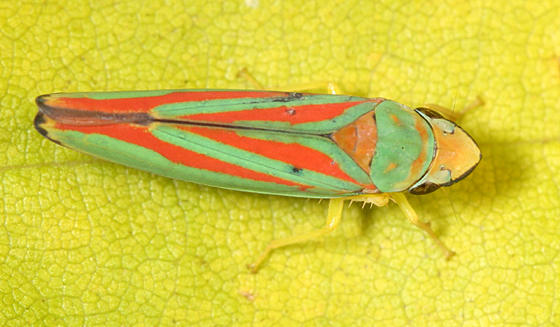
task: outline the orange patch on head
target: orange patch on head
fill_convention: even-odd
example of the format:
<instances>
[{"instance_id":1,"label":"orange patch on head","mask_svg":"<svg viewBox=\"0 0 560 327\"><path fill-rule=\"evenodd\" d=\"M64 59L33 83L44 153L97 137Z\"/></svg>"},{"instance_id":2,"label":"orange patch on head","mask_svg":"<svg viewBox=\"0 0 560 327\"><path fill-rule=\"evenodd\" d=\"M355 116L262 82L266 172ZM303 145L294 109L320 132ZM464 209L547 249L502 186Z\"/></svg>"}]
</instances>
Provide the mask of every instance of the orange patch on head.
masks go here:
<instances>
[{"instance_id":1,"label":"orange patch on head","mask_svg":"<svg viewBox=\"0 0 560 327\"><path fill-rule=\"evenodd\" d=\"M384 173L388 173L389 172L397 167L397 164L393 162L391 162L386 168L384 171Z\"/></svg>"},{"instance_id":2,"label":"orange patch on head","mask_svg":"<svg viewBox=\"0 0 560 327\"><path fill-rule=\"evenodd\" d=\"M434 128L435 133L438 144L438 150L435 162L434 169L441 169L438 167L443 167L450 171L451 182L462 177L474 167L477 165L481 157L480 150L477 145L469 135L462 129L458 126L455 126L454 134L445 134L438 128Z\"/></svg>"},{"instance_id":3,"label":"orange patch on head","mask_svg":"<svg viewBox=\"0 0 560 327\"><path fill-rule=\"evenodd\" d=\"M437 146L436 154L431 166L424 180L424 183L429 183L441 186L447 186L467 176L479 162L481 158L481 152L474 140L461 128L453 123L453 128L449 132L450 121L443 119L433 119L432 127Z\"/></svg>"},{"instance_id":4,"label":"orange patch on head","mask_svg":"<svg viewBox=\"0 0 560 327\"><path fill-rule=\"evenodd\" d=\"M391 113L390 117L395 123L398 126L402 125L401 121L399 119L396 115L392 114Z\"/></svg>"},{"instance_id":5,"label":"orange patch on head","mask_svg":"<svg viewBox=\"0 0 560 327\"><path fill-rule=\"evenodd\" d=\"M411 169L411 174L415 175L419 175L427 159L426 149L423 145L421 152L417 158L412 164ZM428 141L429 137L426 125L421 123L418 119L415 124L415 127L419 134L424 145Z\"/></svg>"}]
</instances>

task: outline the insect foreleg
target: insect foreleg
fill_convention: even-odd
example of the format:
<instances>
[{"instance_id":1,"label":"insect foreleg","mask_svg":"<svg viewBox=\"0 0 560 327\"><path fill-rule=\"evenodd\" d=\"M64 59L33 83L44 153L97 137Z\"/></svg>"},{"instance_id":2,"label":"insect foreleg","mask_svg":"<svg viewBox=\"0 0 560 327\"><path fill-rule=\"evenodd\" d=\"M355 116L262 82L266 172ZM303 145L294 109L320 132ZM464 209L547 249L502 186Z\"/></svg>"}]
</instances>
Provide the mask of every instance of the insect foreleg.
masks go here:
<instances>
[{"instance_id":1,"label":"insect foreleg","mask_svg":"<svg viewBox=\"0 0 560 327\"><path fill-rule=\"evenodd\" d=\"M391 193L391 200L395 202L400 208L410 222L426 232L433 240L436 244L441 249L448 260L452 257L455 253L446 246L437 236L431 228L429 223L425 223L420 220L414 210L410 205L403 193Z\"/></svg>"}]
</instances>

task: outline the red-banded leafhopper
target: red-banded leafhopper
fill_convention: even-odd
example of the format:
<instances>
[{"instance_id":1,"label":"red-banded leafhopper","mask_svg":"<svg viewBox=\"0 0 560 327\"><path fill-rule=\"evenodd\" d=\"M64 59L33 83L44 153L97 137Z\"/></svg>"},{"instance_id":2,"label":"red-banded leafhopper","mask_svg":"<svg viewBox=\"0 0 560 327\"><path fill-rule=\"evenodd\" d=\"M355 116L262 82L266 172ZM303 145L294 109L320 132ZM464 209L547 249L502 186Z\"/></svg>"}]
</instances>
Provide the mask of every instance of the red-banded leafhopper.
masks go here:
<instances>
[{"instance_id":1,"label":"red-banded leafhopper","mask_svg":"<svg viewBox=\"0 0 560 327\"><path fill-rule=\"evenodd\" d=\"M209 90L159 90L155 91L81 93L61 93L39 96L36 100L40 110L35 119L35 127L42 135L61 145L118 163L176 179L229 189L286 196L330 199L326 226L319 230L286 239L272 241L251 267L255 271L273 249L312 239L331 232L340 223L344 200L365 202L381 206L391 200L397 203L410 221L427 232L448 257L454 254L436 236L428 224L421 222L402 193L424 194L457 182L469 174L482 158L479 148L469 135L452 121L431 107L411 109L399 103L382 98L366 98L350 96L267 91Z\"/></svg>"}]
</instances>

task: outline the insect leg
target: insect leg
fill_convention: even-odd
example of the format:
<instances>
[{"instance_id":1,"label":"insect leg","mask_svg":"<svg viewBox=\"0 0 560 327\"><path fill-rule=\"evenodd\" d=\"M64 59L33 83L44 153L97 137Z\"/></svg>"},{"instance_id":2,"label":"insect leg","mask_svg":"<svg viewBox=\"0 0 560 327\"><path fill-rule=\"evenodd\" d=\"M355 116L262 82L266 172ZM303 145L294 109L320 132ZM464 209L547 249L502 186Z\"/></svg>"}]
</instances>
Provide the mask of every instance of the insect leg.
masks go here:
<instances>
[{"instance_id":1,"label":"insect leg","mask_svg":"<svg viewBox=\"0 0 560 327\"><path fill-rule=\"evenodd\" d=\"M249 270L254 273L256 273L261 265L267 258L273 250L290 245L309 241L320 237L330 233L335 230L340 223L343 207L344 199L336 198L338 199L331 199L329 203L328 214L326 224L323 228L303 234L293 236L283 239L272 240L253 264L248 265Z\"/></svg>"},{"instance_id":2,"label":"insect leg","mask_svg":"<svg viewBox=\"0 0 560 327\"><path fill-rule=\"evenodd\" d=\"M343 94L339 86L333 82L327 81L321 81L317 82L314 82L296 85L291 86L287 87L276 87L273 89L284 91L294 92L316 90L326 90L330 94ZM267 89L245 68L244 68L238 72L237 77L242 78L248 81L254 88L258 90L262 90Z\"/></svg>"},{"instance_id":3,"label":"insect leg","mask_svg":"<svg viewBox=\"0 0 560 327\"><path fill-rule=\"evenodd\" d=\"M476 100L469 104L459 111L454 111L451 109L435 104L427 104L421 107L429 109L436 111L442 115L446 118L456 122L461 120L463 116L471 110L485 104L484 100L479 96L477 96Z\"/></svg>"},{"instance_id":4,"label":"insect leg","mask_svg":"<svg viewBox=\"0 0 560 327\"><path fill-rule=\"evenodd\" d=\"M237 78L241 78L246 80L257 90L263 90L266 88L246 69L248 68L242 68L237 74Z\"/></svg>"},{"instance_id":5,"label":"insect leg","mask_svg":"<svg viewBox=\"0 0 560 327\"><path fill-rule=\"evenodd\" d=\"M418 216L414 210L410 205L403 193L391 193L391 199L400 207L402 211L410 222L426 232L433 240L436 244L444 253L448 261L455 253L446 246L437 236L431 228L429 223L425 223L419 220Z\"/></svg>"},{"instance_id":6,"label":"insect leg","mask_svg":"<svg viewBox=\"0 0 560 327\"><path fill-rule=\"evenodd\" d=\"M367 204L374 205L380 207L387 205L391 197L388 193L382 193L378 194L362 194L343 198L350 201L350 203L357 202L363 202L365 206L366 203Z\"/></svg>"}]
</instances>

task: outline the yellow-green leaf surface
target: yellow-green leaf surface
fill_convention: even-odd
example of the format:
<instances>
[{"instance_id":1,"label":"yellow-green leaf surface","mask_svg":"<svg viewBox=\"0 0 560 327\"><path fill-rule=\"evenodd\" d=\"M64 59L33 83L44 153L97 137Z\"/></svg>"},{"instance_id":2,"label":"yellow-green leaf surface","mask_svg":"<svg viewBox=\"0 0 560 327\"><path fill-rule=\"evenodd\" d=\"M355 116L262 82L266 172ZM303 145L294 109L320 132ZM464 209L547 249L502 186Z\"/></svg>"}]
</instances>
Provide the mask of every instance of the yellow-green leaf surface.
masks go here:
<instances>
[{"instance_id":1,"label":"yellow-green leaf surface","mask_svg":"<svg viewBox=\"0 0 560 327\"><path fill-rule=\"evenodd\" d=\"M560 325L560 62L560 8L557 1L339 1L76 1L0 1L0 320L3 325L83 325L302 326L443 325L447 326ZM271 240L318 228L324 223L328 203L221 190L167 179L106 162L60 147L39 135L32 127L37 94L66 91L184 88L251 88L251 84L236 75L244 68L270 89L311 82L334 81L350 94L387 97L412 106L434 103L459 109L481 97L486 104L467 113L461 124L478 142L485 157L472 176L458 184L426 196L408 197L418 212L458 255L448 262L423 232L410 225L396 207L362 209L355 205L345 210L342 228L324 239L276 251L255 276L245 268Z\"/></svg>"}]
</instances>

